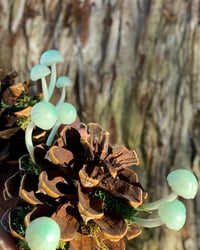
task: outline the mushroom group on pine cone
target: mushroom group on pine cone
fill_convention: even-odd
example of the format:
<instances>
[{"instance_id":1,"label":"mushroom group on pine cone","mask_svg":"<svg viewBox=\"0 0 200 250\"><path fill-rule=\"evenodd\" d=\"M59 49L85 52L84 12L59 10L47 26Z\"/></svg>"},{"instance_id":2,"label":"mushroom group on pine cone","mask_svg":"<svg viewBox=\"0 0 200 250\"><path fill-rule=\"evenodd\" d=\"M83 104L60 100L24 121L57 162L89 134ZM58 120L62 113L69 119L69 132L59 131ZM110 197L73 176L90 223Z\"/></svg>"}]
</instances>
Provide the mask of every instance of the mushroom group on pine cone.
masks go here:
<instances>
[{"instance_id":1,"label":"mushroom group on pine cone","mask_svg":"<svg viewBox=\"0 0 200 250\"><path fill-rule=\"evenodd\" d=\"M8 179L5 184L4 196L9 198L18 197L18 201L15 207L10 208L3 216L1 221L5 228L15 236L24 239L25 229L21 235L15 228L15 221L19 212L24 211L24 218L21 218L21 227L28 226L31 221L42 216L47 216L52 218L57 222L61 229L61 236L60 241L65 243L69 242L69 249L82 249L82 244L87 245L87 249L125 249L123 238L132 239L138 236L141 232L141 228L137 225L133 223L128 223L137 213L137 207L142 204L147 195L138 180L137 174L130 167L139 166L139 161L136 152L123 146L113 147L109 144L109 133L103 130L101 126L95 123L90 123L85 127L81 127L77 129L67 126L63 127L54 143L50 147L44 144L40 144L34 147L34 155L35 163L30 163L31 161L28 155L21 157L19 163L19 170Z\"/></svg>"}]
</instances>

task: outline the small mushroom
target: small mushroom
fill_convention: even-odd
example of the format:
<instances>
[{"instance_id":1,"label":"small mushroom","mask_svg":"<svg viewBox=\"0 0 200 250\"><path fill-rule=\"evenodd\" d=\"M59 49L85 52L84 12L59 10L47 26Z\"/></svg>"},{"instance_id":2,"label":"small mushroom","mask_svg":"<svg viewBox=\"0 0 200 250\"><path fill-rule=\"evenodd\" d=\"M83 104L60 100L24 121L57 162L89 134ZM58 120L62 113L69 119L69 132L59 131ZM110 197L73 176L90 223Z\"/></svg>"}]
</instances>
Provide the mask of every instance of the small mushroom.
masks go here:
<instances>
[{"instance_id":1,"label":"small mushroom","mask_svg":"<svg viewBox=\"0 0 200 250\"><path fill-rule=\"evenodd\" d=\"M170 194L163 198L153 202L146 204L143 205L144 208L150 210L154 210L158 208L162 203L175 200L178 196L180 196L186 199L192 199L196 196L198 189L198 183L196 178L194 174L190 171L186 169L177 169L168 174L167 179L168 183L171 188L173 192L170 193Z\"/></svg>"},{"instance_id":2,"label":"small mushroom","mask_svg":"<svg viewBox=\"0 0 200 250\"><path fill-rule=\"evenodd\" d=\"M40 101L40 102L34 105L31 112L31 121L28 125L25 132L25 140L27 149L31 157L33 158L33 151L32 134L33 130L35 127L36 126L44 130L47 130L52 128L55 124L58 116L57 111L54 105L48 102L44 101Z\"/></svg>"},{"instance_id":3,"label":"small mushroom","mask_svg":"<svg viewBox=\"0 0 200 250\"><path fill-rule=\"evenodd\" d=\"M47 85L45 77L49 75L50 73L50 71L48 67L44 65L40 64L38 64L32 67L34 68L31 69L30 76L31 80L36 81L40 79L41 79L42 83L42 87L43 95L44 100L47 101L49 100L48 96L48 92Z\"/></svg>"},{"instance_id":4,"label":"small mushroom","mask_svg":"<svg viewBox=\"0 0 200 250\"><path fill-rule=\"evenodd\" d=\"M57 110L55 106L52 103L44 101L40 101L40 102L34 105L31 112L31 120L34 122L36 126L44 130L48 130L52 128L55 124L57 120L58 116Z\"/></svg>"},{"instance_id":5,"label":"small mushroom","mask_svg":"<svg viewBox=\"0 0 200 250\"><path fill-rule=\"evenodd\" d=\"M55 87L56 81L56 64L58 64L64 62L64 58L61 53L57 50L46 50L41 56L40 60L40 64L50 66L51 68L51 75L49 87L48 92L48 98L50 99L53 93Z\"/></svg>"},{"instance_id":6,"label":"small mushroom","mask_svg":"<svg viewBox=\"0 0 200 250\"><path fill-rule=\"evenodd\" d=\"M44 216L42 216L32 221L26 229L25 235L25 239L29 246L31 250L56 250L58 244L60 239L60 228L58 224L52 218Z\"/></svg>"},{"instance_id":7,"label":"small mushroom","mask_svg":"<svg viewBox=\"0 0 200 250\"><path fill-rule=\"evenodd\" d=\"M181 201L177 200L174 200L170 202L164 202L160 205L158 209L158 213L159 217L158 218L148 219L144 219L137 217L134 218L135 223L143 227L150 228L157 227L165 224L169 229L174 230L180 230L183 226L185 224L186 216L186 210L184 205Z\"/></svg>"},{"instance_id":8,"label":"small mushroom","mask_svg":"<svg viewBox=\"0 0 200 250\"><path fill-rule=\"evenodd\" d=\"M72 84L69 78L70 77L64 76L62 76L58 78L56 82L56 87L58 88L62 88L62 90L60 98L57 104L58 106L61 102L62 104L65 100L66 92L66 87L70 87Z\"/></svg>"},{"instance_id":9,"label":"small mushroom","mask_svg":"<svg viewBox=\"0 0 200 250\"><path fill-rule=\"evenodd\" d=\"M57 114L58 114L57 121L50 133L47 140L46 144L49 146L51 145L56 133L58 129L61 124L70 124L74 122L76 120L77 114L75 107L72 104L68 103L60 103L60 104L56 106Z\"/></svg>"},{"instance_id":10,"label":"small mushroom","mask_svg":"<svg viewBox=\"0 0 200 250\"><path fill-rule=\"evenodd\" d=\"M186 199L194 199L195 195L196 196L198 188L198 183L196 178L192 172L188 170L184 169L177 169L168 174L167 179L169 185L176 194Z\"/></svg>"}]
</instances>

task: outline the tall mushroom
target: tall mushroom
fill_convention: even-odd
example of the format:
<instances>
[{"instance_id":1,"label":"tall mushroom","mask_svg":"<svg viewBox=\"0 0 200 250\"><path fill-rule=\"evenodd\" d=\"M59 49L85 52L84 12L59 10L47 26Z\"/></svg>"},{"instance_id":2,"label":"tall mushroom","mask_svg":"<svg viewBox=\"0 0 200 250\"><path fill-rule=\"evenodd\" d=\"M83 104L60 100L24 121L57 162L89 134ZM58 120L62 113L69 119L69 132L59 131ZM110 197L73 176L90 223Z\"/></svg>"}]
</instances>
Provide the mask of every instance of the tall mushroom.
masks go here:
<instances>
[{"instance_id":1,"label":"tall mushroom","mask_svg":"<svg viewBox=\"0 0 200 250\"><path fill-rule=\"evenodd\" d=\"M57 104L58 106L61 102L62 104L65 100L66 92L66 87L70 87L72 85L70 80L69 77L65 76L62 76L58 78L56 82L56 87L58 88L62 88L62 90L60 98Z\"/></svg>"},{"instance_id":2,"label":"tall mushroom","mask_svg":"<svg viewBox=\"0 0 200 250\"><path fill-rule=\"evenodd\" d=\"M36 64L38 65L33 66L30 73L30 77L32 81L36 81L40 79L41 79L42 84L43 98L46 101L48 101L48 92L47 85L45 77L49 75L50 73L50 71L48 67L44 65L40 64Z\"/></svg>"},{"instance_id":3,"label":"tall mushroom","mask_svg":"<svg viewBox=\"0 0 200 250\"><path fill-rule=\"evenodd\" d=\"M52 67L51 68L51 75L49 87L48 92L48 99L50 99L53 93L55 87L56 81L56 64L58 64L64 62L64 58L61 53L57 50L46 50L41 56L40 60L40 64L41 64Z\"/></svg>"}]
</instances>

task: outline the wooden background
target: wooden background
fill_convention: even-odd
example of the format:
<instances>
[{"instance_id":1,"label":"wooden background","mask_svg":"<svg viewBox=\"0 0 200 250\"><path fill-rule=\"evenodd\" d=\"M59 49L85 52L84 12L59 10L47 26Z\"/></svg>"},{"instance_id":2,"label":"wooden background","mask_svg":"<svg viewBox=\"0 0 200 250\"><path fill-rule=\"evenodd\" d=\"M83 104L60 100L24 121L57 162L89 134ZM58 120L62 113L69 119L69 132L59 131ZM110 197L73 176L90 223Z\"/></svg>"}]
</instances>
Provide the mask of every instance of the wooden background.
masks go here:
<instances>
[{"instance_id":1,"label":"wooden background","mask_svg":"<svg viewBox=\"0 0 200 250\"><path fill-rule=\"evenodd\" d=\"M127 147L135 149L141 157L141 167L138 173L144 187L149 193L149 199L153 200L165 196L169 191L166 181L167 172L176 168L190 168L200 179L200 9L200 0L81 0L0 0L0 67L6 73L13 69L19 72L18 81L23 81L29 78L29 73L32 66L38 62L42 52L47 49L58 49L65 56L65 63L58 66L58 75L68 75L73 83L73 88L68 92L67 100L75 104L81 118L85 122L93 121L100 123L103 127L111 132L111 143L116 144L125 143ZM200 197L199 192L196 199L185 202L187 209L187 221L183 229L179 232L170 231L164 227L148 230L144 229L143 234L137 239L127 244L127 249L142 250L200 250Z\"/></svg>"}]
</instances>

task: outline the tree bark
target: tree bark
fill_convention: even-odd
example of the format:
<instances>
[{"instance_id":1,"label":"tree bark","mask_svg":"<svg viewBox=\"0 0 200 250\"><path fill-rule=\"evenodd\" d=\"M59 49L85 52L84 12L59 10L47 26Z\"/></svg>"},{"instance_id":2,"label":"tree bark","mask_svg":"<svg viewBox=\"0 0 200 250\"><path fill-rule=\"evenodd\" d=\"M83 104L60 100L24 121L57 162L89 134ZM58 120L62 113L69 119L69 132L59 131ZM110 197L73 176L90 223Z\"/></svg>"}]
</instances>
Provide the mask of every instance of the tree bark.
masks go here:
<instances>
[{"instance_id":1,"label":"tree bark","mask_svg":"<svg viewBox=\"0 0 200 250\"><path fill-rule=\"evenodd\" d=\"M163 0L85 0L81 1L75 0L56 1L48 0L9 0L0 2L0 39L1 43L0 68L7 72L13 69L19 72L19 81L29 78L29 73L32 66L39 62L40 55L44 50L54 48L60 50L65 58L65 63L58 67L58 75L67 74L74 84L72 90L68 92L67 99L76 105L81 119L85 122L93 121L100 123L103 127L111 132L111 143L116 144L125 143L128 147L136 150L140 156L141 166L138 170L144 187L149 192L149 201L165 196L169 191L166 181L166 177L169 171L178 168L184 168L191 169L200 179L200 73L200 39L199 12L200 4L198 0L177 1ZM200 195L193 200L184 201L187 208L187 221L183 229L179 232L172 232L164 227L148 230L144 229L142 234L139 238L127 243L127 249L176 250L195 250L200 249Z\"/></svg>"}]
</instances>

